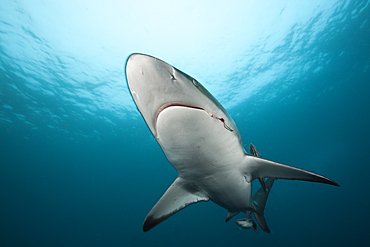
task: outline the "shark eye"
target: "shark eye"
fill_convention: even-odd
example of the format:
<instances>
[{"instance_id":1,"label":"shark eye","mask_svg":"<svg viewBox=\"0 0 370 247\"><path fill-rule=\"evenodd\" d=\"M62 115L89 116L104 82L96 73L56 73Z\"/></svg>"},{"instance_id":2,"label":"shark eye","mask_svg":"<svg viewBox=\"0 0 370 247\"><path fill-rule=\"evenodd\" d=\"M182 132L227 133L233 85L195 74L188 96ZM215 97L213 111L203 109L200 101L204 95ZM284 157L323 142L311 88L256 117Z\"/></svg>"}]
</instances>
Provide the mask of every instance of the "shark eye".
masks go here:
<instances>
[{"instance_id":1,"label":"shark eye","mask_svg":"<svg viewBox=\"0 0 370 247\"><path fill-rule=\"evenodd\" d=\"M168 71L171 76L171 81L174 81L178 79L175 77L176 71L173 67L172 70L173 71Z\"/></svg>"},{"instance_id":2,"label":"shark eye","mask_svg":"<svg viewBox=\"0 0 370 247\"><path fill-rule=\"evenodd\" d=\"M198 87L199 86L199 82L194 79L192 79L192 82L194 86Z\"/></svg>"}]
</instances>

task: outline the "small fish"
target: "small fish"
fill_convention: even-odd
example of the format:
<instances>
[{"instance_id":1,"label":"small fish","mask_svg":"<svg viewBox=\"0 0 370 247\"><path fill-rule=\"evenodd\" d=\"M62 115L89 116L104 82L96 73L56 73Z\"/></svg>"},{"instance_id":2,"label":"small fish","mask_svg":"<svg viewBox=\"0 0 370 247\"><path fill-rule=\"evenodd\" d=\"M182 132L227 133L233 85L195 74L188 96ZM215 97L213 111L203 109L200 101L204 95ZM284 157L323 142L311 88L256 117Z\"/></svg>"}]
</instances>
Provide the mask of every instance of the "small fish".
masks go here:
<instances>
[{"instance_id":1,"label":"small fish","mask_svg":"<svg viewBox=\"0 0 370 247\"><path fill-rule=\"evenodd\" d=\"M236 223L241 227L247 229L251 228L255 231L257 232L257 226L255 222L254 223L253 219L244 218L236 220Z\"/></svg>"}]
</instances>

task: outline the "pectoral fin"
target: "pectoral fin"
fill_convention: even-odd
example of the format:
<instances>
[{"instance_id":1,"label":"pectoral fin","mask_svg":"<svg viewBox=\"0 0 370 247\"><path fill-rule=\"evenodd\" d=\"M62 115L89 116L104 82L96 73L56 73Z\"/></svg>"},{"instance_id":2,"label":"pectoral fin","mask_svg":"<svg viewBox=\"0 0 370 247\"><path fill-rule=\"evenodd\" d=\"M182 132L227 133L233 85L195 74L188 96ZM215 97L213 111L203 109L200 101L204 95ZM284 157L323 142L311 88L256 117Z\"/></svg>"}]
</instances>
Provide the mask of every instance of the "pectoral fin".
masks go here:
<instances>
[{"instance_id":1,"label":"pectoral fin","mask_svg":"<svg viewBox=\"0 0 370 247\"><path fill-rule=\"evenodd\" d=\"M167 190L160 199L151 210L147 216L144 222L143 229L145 232L149 230L155 226L180 210L191 204L201 201L208 201L209 197L206 195L194 185L183 179L178 177Z\"/></svg>"},{"instance_id":2,"label":"pectoral fin","mask_svg":"<svg viewBox=\"0 0 370 247\"><path fill-rule=\"evenodd\" d=\"M337 183L321 175L301 169L286 165L275 162L257 157L251 156L245 156L246 162L241 169L244 174L247 181L250 182L257 178L265 178L267 177L294 180L299 180L329 184L339 186Z\"/></svg>"}]
</instances>

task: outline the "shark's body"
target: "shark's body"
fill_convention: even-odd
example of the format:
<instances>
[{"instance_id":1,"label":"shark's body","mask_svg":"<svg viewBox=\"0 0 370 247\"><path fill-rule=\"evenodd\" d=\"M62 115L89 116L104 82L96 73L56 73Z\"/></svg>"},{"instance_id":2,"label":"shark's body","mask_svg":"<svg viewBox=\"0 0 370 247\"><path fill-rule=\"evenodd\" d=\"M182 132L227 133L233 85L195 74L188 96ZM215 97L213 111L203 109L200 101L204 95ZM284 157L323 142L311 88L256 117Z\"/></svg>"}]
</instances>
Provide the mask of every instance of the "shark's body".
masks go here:
<instances>
[{"instance_id":1,"label":"shark's body","mask_svg":"<svg viewBox=\"0 0 370 247\"><path fill-rule=\"evenodd\" d=\"M250 155L244 152L240 134L233 120L216 99L198 82L193 78L164 62L154 57L142 54L131 54L126 63L126 75L129 88L135 102L149 128L164 152L168 160L178 172L179 176L173 183L149 213L144 222L143 230L147 231L183 208L193 203L210 200L230 211L227 220L239 212L256 212L251 203L251 181L257 178L262 182L265 177L303 180L337 185L334 181L317 174Z\"/></svg>"}]
</instances>

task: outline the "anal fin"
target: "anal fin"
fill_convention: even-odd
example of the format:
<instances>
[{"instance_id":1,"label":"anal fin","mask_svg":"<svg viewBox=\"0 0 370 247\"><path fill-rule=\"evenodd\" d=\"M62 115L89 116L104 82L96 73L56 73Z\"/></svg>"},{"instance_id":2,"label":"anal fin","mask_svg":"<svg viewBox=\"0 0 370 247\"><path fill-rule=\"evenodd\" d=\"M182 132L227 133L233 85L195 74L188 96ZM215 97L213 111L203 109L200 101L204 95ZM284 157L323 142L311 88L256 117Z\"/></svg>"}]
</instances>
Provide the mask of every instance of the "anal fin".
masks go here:
<instances>
[{"instance_id":1,"label":"anal fin","mask_svg":"<svg viewBox=\"0 0 370 247\"><path fill-rule=\"evenodd\" d=\"M240 212L231 212L229 211L226 218L225 222L227 222L234 216Z\"/></svg>"}]
</instances>

